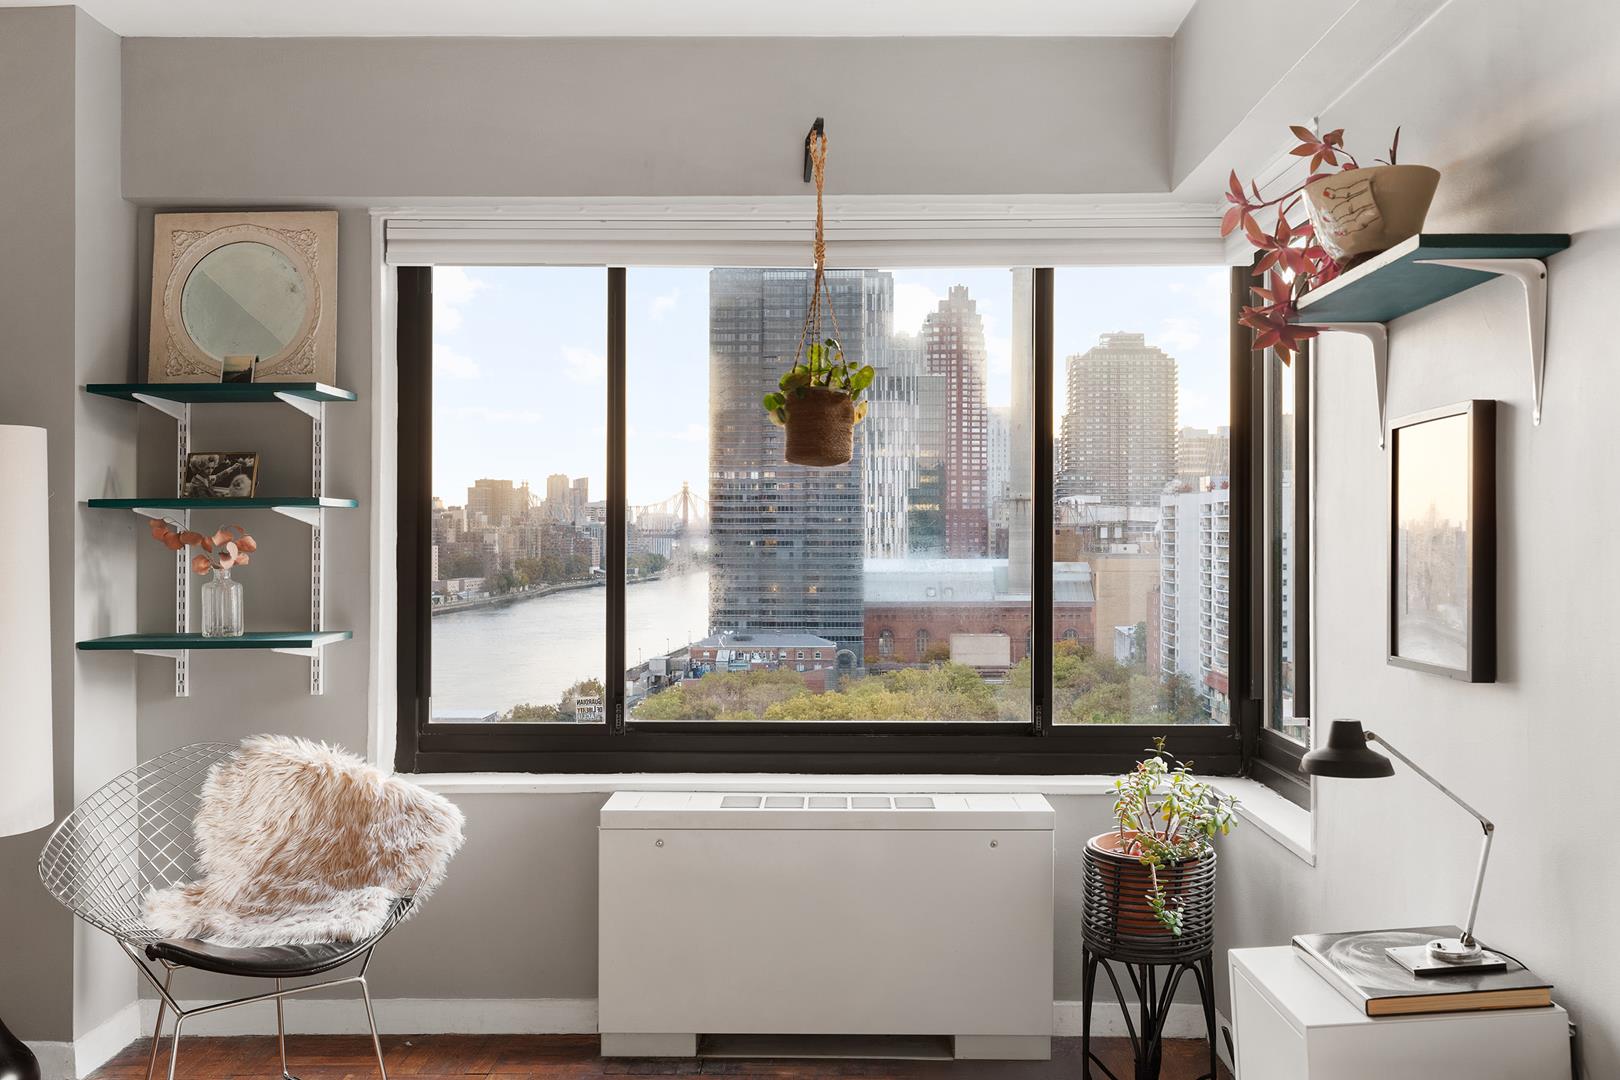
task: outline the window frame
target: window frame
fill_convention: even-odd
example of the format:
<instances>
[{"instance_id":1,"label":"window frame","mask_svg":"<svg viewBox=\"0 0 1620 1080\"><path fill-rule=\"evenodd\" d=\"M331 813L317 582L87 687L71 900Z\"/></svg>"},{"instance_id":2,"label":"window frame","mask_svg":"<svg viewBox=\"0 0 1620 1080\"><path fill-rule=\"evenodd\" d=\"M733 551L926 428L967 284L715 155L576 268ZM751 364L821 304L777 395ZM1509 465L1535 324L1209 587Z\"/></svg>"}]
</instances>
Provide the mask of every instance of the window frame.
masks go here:
<instances>
[{"instance_id":1,"label":"window frame","mask_svg":"<svg viewBox=\"0 0 1620 1080\"><path fill-rule=\"evenodd\" d=\"M624 666L626 397L625 266L607 266L607 637L604 723L429 724L430 632L429 602L432 435L432 264L396 264L397 451L397 705L395 767L404 773L497 772L588 773L645 772L733 772L1005 774L1043 775L1121 772L1134 766L1154 738L1168 737L1176 753L1212 776L1248 773L1260 710L1255 695L1236 692L1253 677L1237 678L1243 649L1232 648L1232 722L1227 725L1056 725L1052 719L1052 576L1035 574L1031 592L1031 639L1045 646L1031 650L1032 697L1030 722L729 723L627 721L622 676ZM1053 267L1033 268L1032 462L1035 489L1046 494L1054 490ZM1032 560L1037 567L1052 565L1053 500L1037 496L1032 509ZM1233 468L1233 574L1249 568L1237 555L1248 548L1248 520L1237 511L1252 486L1251 474ZM1255 418L1233 383L1231 422L1234 459ZM1231 641L1248 625L1249 589L1234 581ZM1233 320L1233 375L1251 383L1246 330L1240 364ZM1233 316L1247 287L1245 268L1233 268Z\"/></svg>"}]
</instances>

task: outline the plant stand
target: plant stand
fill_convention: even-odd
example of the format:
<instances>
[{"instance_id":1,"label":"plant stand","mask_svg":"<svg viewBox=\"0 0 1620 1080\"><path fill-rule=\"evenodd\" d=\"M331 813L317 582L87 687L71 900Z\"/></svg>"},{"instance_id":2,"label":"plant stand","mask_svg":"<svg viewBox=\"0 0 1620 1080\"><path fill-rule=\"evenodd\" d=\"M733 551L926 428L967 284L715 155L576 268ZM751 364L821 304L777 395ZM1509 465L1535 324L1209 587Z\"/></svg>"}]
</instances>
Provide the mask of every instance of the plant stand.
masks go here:
<instances>
[{"instance_id":1,"label":"plant stand","mask_svg":"<svg viewBox=\"0 0 1620 1080\"><path fill-rule=\"evenodd\" d=\"M1091 1080L1093 1064L1111 1080L1157 1080L1161 1074L1164 1028L1177 989L1185 975L1191 972L1199 988L1209 1044L1209 1071L1198 1080L1216 1080L1218 1073L1212 951L1206 947L1200 954L1148 961L1127 960L1098 951L1087 944L1083 950L1083 989L1082 1076ZM1136 1067L1130 1078L1117 1077L1091 1050L1091 1019L1099 969L1107 975L1124 1017ZM1122 967L1136 992L1137 1018L1133 1023L1131 1004L1125 996L1113 965Z\"/></svg>"}]
</instances>

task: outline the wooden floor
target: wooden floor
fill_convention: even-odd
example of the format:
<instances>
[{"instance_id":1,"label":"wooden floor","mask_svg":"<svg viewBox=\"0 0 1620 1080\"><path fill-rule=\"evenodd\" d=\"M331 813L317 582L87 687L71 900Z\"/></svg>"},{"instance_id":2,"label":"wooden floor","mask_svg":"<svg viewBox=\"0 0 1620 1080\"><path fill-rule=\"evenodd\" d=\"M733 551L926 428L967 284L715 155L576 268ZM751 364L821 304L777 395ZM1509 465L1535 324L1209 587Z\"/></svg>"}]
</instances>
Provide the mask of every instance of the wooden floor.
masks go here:
<instances>
[{"instance_id":1,"label":"wooden floor","mask_svg":"<svg viewBox=\"0 0 1620 1080\"><path fill-rule=\"evenodd\" d=\"M1019 1080L1074 1079L1082 1076L1079 1038L1055 1038L1053 1060L1042 1062L872 1061L601 1059L595 1036L496 1036L432 1035L383 1037L383 1045L390 1076L402 1080L464 1080L487 1077L497 1080L585 1080L610 1076L709 1075L767 1080L817 1080L823 1078L918 1080L922 1078L1015 1078ZM236 1077L275 1080L281 1071L274 1037L197 1038L183 1038L177 1076L202 1080L229 1080ZM289 1039L289 1070L301 1080L378 1080L369 1038L348 1036L294 1036ZM1207 1043L1191 1040L1168 1040L1166 1044L1162 1080L1192 1080L1203 1075L1207 1064ZM138 1080L145 1077L150 1042L143 1038L94 1074L93 1080ZM1131 1080L1130 1047L1126 1039L1093 1040L1097 1053L1122 1080ZM166 1075L167 1057L160 1051L158 1076ZM1223 1066L1220 1080L1232 1080Z\"/></svg>"}]
</instances>

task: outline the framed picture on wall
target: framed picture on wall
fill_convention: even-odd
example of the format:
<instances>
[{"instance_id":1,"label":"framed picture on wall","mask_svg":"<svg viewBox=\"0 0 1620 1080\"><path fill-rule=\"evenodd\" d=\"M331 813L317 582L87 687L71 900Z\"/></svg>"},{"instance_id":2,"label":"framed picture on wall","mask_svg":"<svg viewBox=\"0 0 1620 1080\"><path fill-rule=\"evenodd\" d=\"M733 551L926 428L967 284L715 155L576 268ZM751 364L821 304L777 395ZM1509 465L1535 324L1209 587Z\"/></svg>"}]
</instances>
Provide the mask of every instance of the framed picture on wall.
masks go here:
<instances>
[{"instance_id":1,"label":"framed picture on wall","mask_svg":"<svg viewBox=\"0 0 1620 1080\"><path fill-rule=\"evenodd\" d=\"M1389 455L1391 512L1389 566L1388 663L1470 682L1494 682L1496 663L1495 401L1474 400L1397 419L1392 424Z\"/></svg>"}]
</instances>

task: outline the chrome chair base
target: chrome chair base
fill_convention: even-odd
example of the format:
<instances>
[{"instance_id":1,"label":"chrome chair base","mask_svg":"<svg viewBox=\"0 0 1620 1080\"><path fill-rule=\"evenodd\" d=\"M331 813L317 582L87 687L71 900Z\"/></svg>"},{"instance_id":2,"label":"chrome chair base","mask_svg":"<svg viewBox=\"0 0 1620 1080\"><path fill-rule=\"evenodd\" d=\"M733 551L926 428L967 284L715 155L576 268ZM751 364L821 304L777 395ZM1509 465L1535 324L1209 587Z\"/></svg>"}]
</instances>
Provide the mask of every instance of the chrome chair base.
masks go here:
<instances>
[{"instance_id":1,"label":"chrome chair base","mask_svg":"<svg viewBox=\"0 0 1620 1080\"><path fill-rule=\"evenodd\" d=\"M159 1005L152 1038L146 1080L154 1080L166 1013L173 1013L174 1020L169 1041L170 1049L166 1080L175 1080L183 1027L187 1019L240 1006L274 1000L277 1016L277 1038L282 1080L298 1080L290 1073L286 1047L284 1000L294 995L354 983L360 986L368 1024L381 1080L388 1079L366 975L372 953L370 947L362 954L359 973L344 978L284 988L280 978L275 979L275 990L183 1010L171 991L172 977L180 967L160 960L164 975L161 981L139 954L124 941L119 941L119 945L159 995Z\"/></svg>"}]
</instances>

